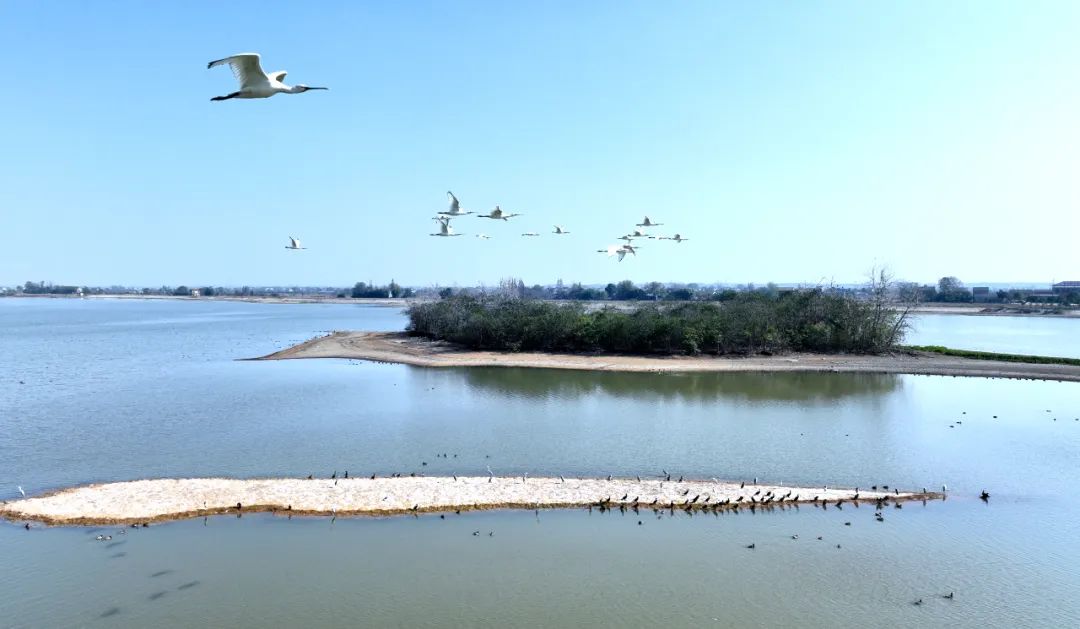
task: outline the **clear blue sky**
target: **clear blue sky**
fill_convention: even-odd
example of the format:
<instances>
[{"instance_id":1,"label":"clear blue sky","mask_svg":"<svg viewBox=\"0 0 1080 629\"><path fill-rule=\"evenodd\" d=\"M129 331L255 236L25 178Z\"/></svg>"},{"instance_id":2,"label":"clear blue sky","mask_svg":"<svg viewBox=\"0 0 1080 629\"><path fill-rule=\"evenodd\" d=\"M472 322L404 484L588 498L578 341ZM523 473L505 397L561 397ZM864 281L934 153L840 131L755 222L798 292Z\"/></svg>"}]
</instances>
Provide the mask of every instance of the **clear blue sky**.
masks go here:
<instances>
[{"instance_id":1,"label":"clear blue sky","mask_svg":"<svg viewBox=\"0 0 1080 629\"><path fill-rule=\"evenodd\" d=\"M0 164L0 285L37 279L70 284L348 284L361 280L472 285L514 275L528 282L638 280L721 282L859 281L871 265L889 265L899 277L928 282L948 273L969 281L1080 280L1080 2L414 2L43 2L8 0L0 3L0 52L4 62ZM208 98L236 89L228 68L205 69L207 61L243 51L260 52L265 70L289 70L287 82L329 86L332 91L212 104ZM692 239L682 245L649 240L637 258L618 263L597 253L646 214ZM525 215L506 224L471 218L455 220L461 239L431 238L433 213L444 208L448 188L470 209L488 210L496 204ZM295 253L283 249L288 235L298 235L310 249ZM557 222L573 233L558 239L548 233ZM545 232L542 238L520 238L521 231Z\"/></svg>"}]
</instances>

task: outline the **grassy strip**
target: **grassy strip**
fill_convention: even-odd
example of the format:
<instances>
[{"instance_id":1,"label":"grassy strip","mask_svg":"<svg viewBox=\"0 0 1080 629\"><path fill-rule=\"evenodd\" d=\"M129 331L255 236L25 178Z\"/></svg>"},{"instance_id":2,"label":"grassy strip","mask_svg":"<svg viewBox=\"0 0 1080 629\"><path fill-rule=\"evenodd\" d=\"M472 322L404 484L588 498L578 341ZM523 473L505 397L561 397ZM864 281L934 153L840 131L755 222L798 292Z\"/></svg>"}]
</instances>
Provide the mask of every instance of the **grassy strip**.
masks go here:
<instances>
[{"instance_id":1,"label":"grassy strip","mask_svg":"<svg viewBox=\"0 0 1080 629\"><path fill-rule=\"evenodd\" d=\"M1060 364L1080 366L1080 359L1059 357L1011 354L947 348L943 346L905 346L904 349L916 351L930 352L943 355L982 360L993 360L1009 362L1036 364Z\"/></svg>"}]
</instances>

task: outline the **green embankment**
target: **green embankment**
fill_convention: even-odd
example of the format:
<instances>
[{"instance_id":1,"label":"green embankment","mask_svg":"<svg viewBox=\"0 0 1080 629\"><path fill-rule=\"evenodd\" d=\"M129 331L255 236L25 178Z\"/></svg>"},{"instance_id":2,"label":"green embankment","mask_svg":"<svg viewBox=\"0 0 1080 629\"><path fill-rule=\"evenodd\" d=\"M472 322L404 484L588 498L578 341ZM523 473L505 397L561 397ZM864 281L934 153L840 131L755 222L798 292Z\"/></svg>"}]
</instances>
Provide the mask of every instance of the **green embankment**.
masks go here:
<instances>
[{"instance_id":1,"label":"green embankment","mask_svg":"<svg viewBox=\"0 0 1080 629\"><path fill-rule=\"evenodd\" d=\"M947 348L943 346L905 346L904 349L915 351L929 352L943 355L960 357L973 359L1036 364L1060 364L1080 366L1080 359L1072 358L1029 355L988 352Z\"/></svg>"}]
</instances>

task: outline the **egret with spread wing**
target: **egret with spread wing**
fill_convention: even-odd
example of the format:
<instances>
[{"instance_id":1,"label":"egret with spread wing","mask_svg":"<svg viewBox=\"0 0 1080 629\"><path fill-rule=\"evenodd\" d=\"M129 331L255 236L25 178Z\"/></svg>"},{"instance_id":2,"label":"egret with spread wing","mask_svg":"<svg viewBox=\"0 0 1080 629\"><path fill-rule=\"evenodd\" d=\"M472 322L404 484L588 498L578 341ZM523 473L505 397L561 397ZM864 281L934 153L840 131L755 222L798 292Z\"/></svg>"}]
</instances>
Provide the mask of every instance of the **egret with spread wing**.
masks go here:
<instances>
[{"instance_id":1,"label":"egret with spread wing","mask_svg":"<svg viewBox=\"0 0 1080 629\"><path fill-rule=\"evenodd\" d=\"M304 85L289 86L282 82L286 75L286 71L276 71L268 74L263 71L260 64L260 55L256 53L242 53L207 63L208 69L221 65L229 65L240 86L239 90L224 96L213 97L211 101L220 101L236 98L246 99L267 98L279 93L297 94L312 90L327 90L327 87L311 87Z\"/></svg>"},{"instance_id":2,"label":"egret with spread wing","mask_svg":"<svg viewBox=\"0 0 1080 629\"><path fill-rule=\"evenodd\" d=\"M484 214L478 215L478 217L496 220L506 220L512 217L519 216L522 214L504 213L498 205L488 214Z\"/></svg>"},{"instance_id":3,"label":"egret with spread wing","mask_svg":"<svg viewBox=\"0 0 1080 629\"><path fill-rule=\"evenodd\" d=\"M475 212L469 211L461 211L460 204L456 196L450 191L446 191L450 199L449 209L447 211L439 212L439 214L454 217L472 214Z\"/></svg>"}]
</instances>

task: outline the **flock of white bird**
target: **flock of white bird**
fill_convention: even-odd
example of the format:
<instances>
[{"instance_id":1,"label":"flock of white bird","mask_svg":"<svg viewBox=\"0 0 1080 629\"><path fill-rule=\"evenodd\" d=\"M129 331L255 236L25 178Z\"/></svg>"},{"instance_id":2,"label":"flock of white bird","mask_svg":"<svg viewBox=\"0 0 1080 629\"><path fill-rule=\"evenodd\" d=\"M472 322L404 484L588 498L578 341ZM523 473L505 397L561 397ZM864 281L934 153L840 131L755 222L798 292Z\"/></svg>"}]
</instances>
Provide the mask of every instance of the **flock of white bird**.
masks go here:
<instances>
[{"instance_id":1,"label":"flock of white bird","mask_svg":"<svg viewBox=\"0 0 1080 629\"><path fill-rule=\"evenodd\" d=\"M465 235L454 231L450 220L460 217L471 215L481 218L506 221L511 217L522 216L518 213L505 213L498 204L489 214L477 214L476 212L463 210L459 200L451 191L447 191L449 206L447 210L440 212L432 219L439 224L439 232L429 234L436 237L452 237ZM661 226L664 224L654 222L646 215L632 232L617 237L625 243L618 245L612 245L596 251L616 258L621 262L627 254L636 255L641 245L634 244L634 240L645 239L669 240L678 243L690 240L677 233L672 236L654 236L647 233L644 228ZM558 236L568 236L571 232L560 225L553 225L552 234ZM541 233L531 231L521 233L521 237L539 237ZM490 239L491 237L483 233L476 233L475 238Z\"/></svg>"},{"instance_id":2,"label":"flock of white bird","mask_svg":"<svg viewBox=\"0 0 1080 629\"><path fill-rule=\"evenodd\" d=\"M236 98L245 99L268 98L277 94L298 94L314 90L327 90L327 87L312 87L301 84L292 87L283 83L287 71L264 72L262 68L260 55L256 53L242 53L209 62L207 69L228 64L239 84L239 89L226 95L213 97L211 101L222 101ZM596 251L616 258L621 262L627 254L636 255L641 245L633 243L637 240L644 239L670 240L679 243L688 240L677 233L670 237L649 235L644 229L663 225L645 216L642 222L636 224L636 229L617 238L625 242L620 245L612 245ZM433 220L439 224L439 232L429 234L436 237L452 237L464 235L455 232L451 224L452 219L474 214L478 218L506 221L521 214L504 212L498 205L486 215L462 210L459 201L453 193L447 191L450 200L448 210L440 212ZM286 249L293 250L305 249L297 238L290 236ZM559 236L570 235L570 231L559 225L555 225L552 234ZM541 233L529 231L521 233L521 237L539 237ZM478 232L475 237L487 240L490 236Z\"/></svg>"}]
</instances>

